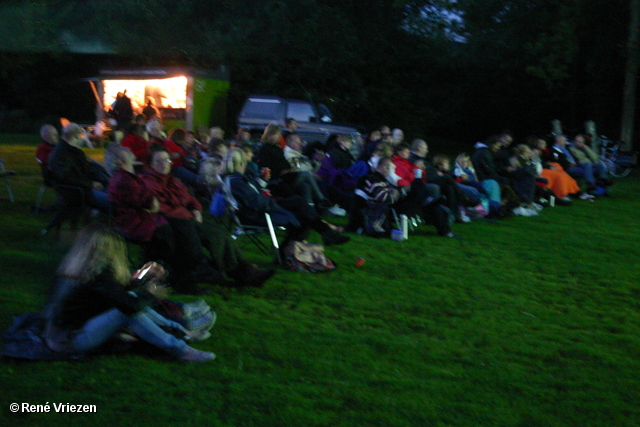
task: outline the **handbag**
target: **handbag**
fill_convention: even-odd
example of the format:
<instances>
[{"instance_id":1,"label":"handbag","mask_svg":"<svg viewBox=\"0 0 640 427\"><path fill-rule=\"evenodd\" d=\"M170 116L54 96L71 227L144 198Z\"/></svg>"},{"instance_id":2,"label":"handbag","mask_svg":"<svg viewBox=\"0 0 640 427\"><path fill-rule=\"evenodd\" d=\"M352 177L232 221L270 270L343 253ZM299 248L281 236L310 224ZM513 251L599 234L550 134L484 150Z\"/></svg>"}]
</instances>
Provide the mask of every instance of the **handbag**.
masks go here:
<instances>
[{"instance_id":1,"label":"handbag","mask_svg":"<svg viewBox=\"0 0 640 427\"><path fill-rule=\"evenodd\" d=\"M283 249L284 259L284 264L286 268L292 271L299 271L315 273L333 271L336 267L335 263L324 255L324 246L319 244L313 244L297 241L292 241Z\"/></svg>"}]
</instances>

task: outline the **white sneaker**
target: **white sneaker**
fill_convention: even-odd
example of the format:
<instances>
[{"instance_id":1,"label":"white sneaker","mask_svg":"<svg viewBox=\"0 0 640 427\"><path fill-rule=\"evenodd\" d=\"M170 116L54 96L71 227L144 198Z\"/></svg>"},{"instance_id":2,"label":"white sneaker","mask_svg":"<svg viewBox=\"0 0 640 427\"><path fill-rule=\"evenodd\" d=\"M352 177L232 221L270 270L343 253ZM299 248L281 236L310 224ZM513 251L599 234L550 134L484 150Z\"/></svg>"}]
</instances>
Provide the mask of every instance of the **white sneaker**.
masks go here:
<instances>
[{"instance_id":1,"label":"white sneaker","mask_svg":"<svg viewBox=\"0 0 640 427\"><path fill-rule=\"evenodd\" d=\"M336 205L329 208L328 207L328 212L333 215L336 216L345 216L346 214L346 210L339 207L339 206Z\"/></svg>"},{"instance_id":2,"label":"white sneaker","mask_svg":"<svg viewBox=\"0 0 640 427\"><path fill-rule=\"evenodd\" d=\"M210 361L215 359L215 353L200 351L190 347L187 347L184 353L176 358L182 361L189 363L200 363Z\"/></svg>"},{"instance_id":3,"label":"white sneaker","mask_svg":"<svg viewBox=\"0 0 640 427\"><path fill-rule=\"evenodd\" d=\"M537 211L520 206L520 207L516 208L512 211L514 215L527 217L539 215Z\"/></svg>"},{"instance_id":4,"label":"white sneaker","mask_svg":"<svg viewBox=\"0 0 640 427\"><path fill-rule=\"evenodd\" d=\"M203 341L211 337L211 333L206 330L202 330L204 331L194 331L190 332L190 334L185 337L185 341L192 342L198 342Z\"/></svg>"},{"instance_id":5,"label":"white sneaker","mask_svg":"<svg viewBox=\"0 0 640 427\"><path fill-rule=\"evenodd\" d=\"M540 205L532 202L524 208L532 210L538 212L542 211L543 207L543 206Z\"/></svg>"},{"instance_id":6,"label":"white sneaker","mask_svg":"<svg viewBox=\"0 0 640 427\"><path fill-rule=\"evenodd\" d=\"M470 223L471 221L470 217L469 217L463 209L460 209L460 220L464 223Z\"/></svg>"},{"instance_id":7,"label":"white sneaker","mask_svg":"<svg viewBox=\"0 0 640 427\"><path fill-rule=\"evenodd\" d=\"M193 303L191 304L186 304L182 306L183 315L187 320L196 318L200 317L210 311L210 307L206 303L203 305Z\"/></svg>"},{"instance_id":8,"label":"white sneaker","mask_svg":"<svg viewBox=\"0 0 640 427\"><path fill-rule=\"evenodd\" d=\"M528 214L528 210L522 207L518 207L513 209L512 214L518 216L531 216Z\"/></svg>"},{"instance_id":9,"label":"white sneaker","mask_svg":"<svg viewBox=\"0 0 640 427\"><path fill-rule=\"evenodd\" d=\"M579 196L580 201L581 200L590 200L595 199L595 196L589 194L585 192Z\"/></svg>"}]
</instances>

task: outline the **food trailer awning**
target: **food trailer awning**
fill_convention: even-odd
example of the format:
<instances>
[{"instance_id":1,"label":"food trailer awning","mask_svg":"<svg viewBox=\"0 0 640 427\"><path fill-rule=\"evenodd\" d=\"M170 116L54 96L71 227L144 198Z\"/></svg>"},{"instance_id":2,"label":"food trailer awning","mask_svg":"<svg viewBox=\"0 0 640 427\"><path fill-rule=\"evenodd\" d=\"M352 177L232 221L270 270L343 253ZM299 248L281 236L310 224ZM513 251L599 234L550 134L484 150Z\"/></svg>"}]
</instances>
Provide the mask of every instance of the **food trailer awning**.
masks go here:
<instances>
[{"instance_id":1,"label":"food trailer awning","mask_svg":"<svg viewBox=\"0 0 640 427\"><path fill-rule=\"evenodd\" d=\"M96 94L102 106L110 106L115 100L118 92L125 92L131 100L134 111L143 108L146 104L146 98L150 96L155 100L155 105L159 108L185 109L187 105L187 89L188 77L222 80L229 80L229 74L225 66L216 71L200 69L193 67L149 67L145 68L100 69L98 77L85 79L93 82L101 81L103 94L100 98L96 90Z\"/></svg>"},{"instance_id":2,"label":"food trailer awning","mask_svg":"<svg viewBox=\"0 0 640 427\"><path fill-rule=\"evenodd\" d=\"M212 93L204 97L220 96L220 88L215 89L211 82L219 82L225 95L229 80L229 72L224 66L217 70L209 70L192 67L149 67L107 68L100 70L98 76L85 79L90 82L98 103L97 116L101 118L114 102L119 92L125 93L130 99L134 112L142 110L146 105L148 98L153 98L156 107L168 117L186 120L189 127L193 125L193 119L189 117L193 112L194 95L213 90L217 93ZM206 122L211 114L205 111L201 119L195 122ZM204 101L211 106L212 100Z\"/></svg>"}]
</instances>

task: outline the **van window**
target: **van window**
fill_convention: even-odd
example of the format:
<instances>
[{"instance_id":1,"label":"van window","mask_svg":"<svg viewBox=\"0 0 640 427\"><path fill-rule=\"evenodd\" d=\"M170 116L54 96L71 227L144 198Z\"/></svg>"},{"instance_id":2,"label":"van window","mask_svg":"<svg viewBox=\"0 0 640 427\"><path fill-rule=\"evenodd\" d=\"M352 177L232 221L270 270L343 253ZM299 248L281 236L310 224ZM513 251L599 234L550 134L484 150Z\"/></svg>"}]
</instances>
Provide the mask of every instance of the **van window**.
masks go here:
<instances>
[{"instance_id":1,"label":"van window","mask_svg":"<svg viewBox=\"0 0 640 427\"><path fill-rule=\"evenodd\" d=\"M321 118L321 121L325 123L331 123L333 120L333 116L329 109L323 104L317 104L318 111Z\"/></svg>"},{"instance_id":2,"label":"van window","mask_svg":"<svg viewBox=\"0 0 640 427\"><path fill-rule=\"evenodd\" d=\"M310 104L306 103L290 102L288 105L288 112L287 116L292 118L299 122L310 122L312 118L317 117L313 108Z\"/></svg>"},{"instance_id":3,"label":"van window","mask_svg":"<svg viewBox=\"0 0 640 427\"><path fill-rule=\"evenodd\" d=\"M242 112L243 116L255 117L274 118L278 118L279 114L278 113L282 103L278 100L254 98L250 98L247 103L246 103Z\"/></svg>"}]
</instances>

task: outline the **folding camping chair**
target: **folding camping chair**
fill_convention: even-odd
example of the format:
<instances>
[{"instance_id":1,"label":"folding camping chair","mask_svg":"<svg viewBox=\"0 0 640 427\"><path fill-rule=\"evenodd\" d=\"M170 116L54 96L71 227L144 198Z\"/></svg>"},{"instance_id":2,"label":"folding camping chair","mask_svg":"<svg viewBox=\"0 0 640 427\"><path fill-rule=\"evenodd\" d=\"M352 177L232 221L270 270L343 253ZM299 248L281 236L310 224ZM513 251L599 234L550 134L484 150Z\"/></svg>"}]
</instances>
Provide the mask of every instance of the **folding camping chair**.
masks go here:
<instances>
[{"instance_id":1,"label":"folding camping chair","mask_svg":"<svg viewBox=\"0 0 640 427\"><path fill-rule=\"evenodd\" d=\"M8 176L17 174L15 171L11 170L7 170L5 167L5 161L4 159L0 159L0 176L4 178L7 189L8 195L10 202L14 203L15 201L11 186L9 181Z\"/></svg>"},{"instance_id":2,"label":"folding camping chair","mask_svg":"<svg viewBox=\"0 0 640 427\"><path fill-rule=\"evenodd\" d=\"M233 239L236 240L241 237L244 236L262 252L268 255L272 249L275 253L275 257L278 264L282 264L280 253L280 247L275 230L286 230L281 226L274 226L272 219L269 213L264 212L265 221L265 225L246 224L242 222L239 215L240 206L231 191L228 176L223 182L222 189L222 193L218 193L218 197L224 197L225 205L225 212L231 220L229 230ZM271 250L260 238L264 234L269 234L271 245Z\"/></svg>"},{"instance_id":3,"label":"folding camping chair","mask_svg":"<svg viewBox=\"0 0 640 427\"><path fill-rule=\"evenodd\" d=\"M39 189L36 200L35 205L32 210L35 215L38 215L42 209L42 200L47 189L49 188L53 188L52 184L47 178L45 169L42 168L42 161L36 157L36 161L37 161L41 168L43 181Z\"/></svg>"},{"instance_id":4,"label":"folding camping chair","mask_svg":"<svg viewBox=\"0 0 640 427\"><path fill-rule=\"evenodd\" d=\"M40 232L42 235L47 234L49 230L54 229L56 238L59 238L61 229L64 222L69 221L72 229L76 229L83 217L87 214L88 206L86 199L85 190L81 187L52 183L56 196L55 214L52 220Z\"/></svg>"}]
</instances>

